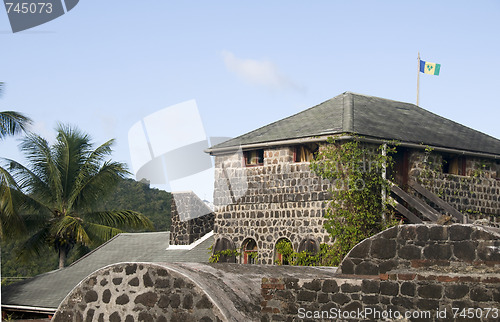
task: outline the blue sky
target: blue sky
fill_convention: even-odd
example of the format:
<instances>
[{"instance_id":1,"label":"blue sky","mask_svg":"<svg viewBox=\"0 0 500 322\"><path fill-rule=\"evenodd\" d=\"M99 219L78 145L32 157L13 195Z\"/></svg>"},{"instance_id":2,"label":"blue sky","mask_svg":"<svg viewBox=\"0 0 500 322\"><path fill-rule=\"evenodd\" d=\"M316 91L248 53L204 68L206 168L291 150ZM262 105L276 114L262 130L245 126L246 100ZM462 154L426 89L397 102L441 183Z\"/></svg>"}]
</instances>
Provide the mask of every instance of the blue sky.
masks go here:
<instances>
[{"instance_id":1,"label":"blue sky","mask_svg":"<svg viewBox=\"0 0 500 322\"><path fill-rule=\"evenodd\" d=\"M84 0L60 18L29 30L12 34L5 10L0 9L0 78L6 85L0 104L0 110L17 110L29 116L35 121L33 130L47 137L52 136L57 122L73 124L92 135L97 144L116 137L114 159L130 163L127 134L132 125L146 116L168 106L195 99L208 136L236 136L318 104L343 92L348 91L414 103L416 99L417 51L424 60L441 64L440 76L421 75L420 105L424 108L500 139L499 114L500 62L499 58L500 1L287 1L151 1ZM1 143L1 156L19 159L16 140L10 139Z\"/></svg>"}]
</instances>

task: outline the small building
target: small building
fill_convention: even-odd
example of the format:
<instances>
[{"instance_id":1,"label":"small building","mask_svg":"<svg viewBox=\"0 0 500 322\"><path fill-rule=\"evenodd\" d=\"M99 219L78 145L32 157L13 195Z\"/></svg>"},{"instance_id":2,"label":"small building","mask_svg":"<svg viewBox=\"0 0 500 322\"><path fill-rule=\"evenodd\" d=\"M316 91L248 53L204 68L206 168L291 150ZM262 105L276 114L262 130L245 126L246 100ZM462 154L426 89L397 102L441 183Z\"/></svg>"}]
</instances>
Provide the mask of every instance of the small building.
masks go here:
<instances>
[{"instance_id":1,"label":"small building","mask_svg":"<svg viewBox=\"0 0 500 322\"><path fill-rule=\"evenodd\" d=\"M482 218L496 221L500 212L500 140L430 112L413 104L353 93L346 92L316 106L212 147L206 151L215 157L215 183L214 198L215 212L214 237L216 241L214 251L229 249L241 250L241 256L229 256L226 260L247 263L273 264L280 255L274 249L280 240L288 240L296 251L317 251L321 243L331 242L330 237L323 227L326 202L329 198L330 182L315 175L309 168L309 163L316 151L325 145L328 137L335 136L340 140L351 140L355 135L367 144L380 145L394 140L398 142L396 154L392 156L396 164L390 169L395 181L393 196L396 200L396 210L410 223L435 222L443 215L448 215L456 222Z\"/></svg>"}]
</instances>

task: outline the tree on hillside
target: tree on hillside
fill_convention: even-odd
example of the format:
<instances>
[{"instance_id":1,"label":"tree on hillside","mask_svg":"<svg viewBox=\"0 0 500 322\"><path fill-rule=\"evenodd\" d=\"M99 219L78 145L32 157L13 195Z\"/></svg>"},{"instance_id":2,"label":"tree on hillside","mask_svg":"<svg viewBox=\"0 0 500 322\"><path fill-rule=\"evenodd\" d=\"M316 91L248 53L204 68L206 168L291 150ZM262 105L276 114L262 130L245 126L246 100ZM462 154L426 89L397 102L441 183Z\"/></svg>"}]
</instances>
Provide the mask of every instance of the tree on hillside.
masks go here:
<instances>
[{"instance_id":1,"label":"tree on hillside","mask_svg":"<svg viewBox=\"0 0 500 322\"><path fill-rule=\"evenodd\" d=\"M22 255L39 254L44 244L50 245L59 254L59 267L63 268L69 252L76 246L88 247L105 241L121 232L120 228L152 229L151 221L138 212L127 210L110 210L100 211L97 207L98 203L109 194L117 183L129 173L123 163L106 160L112 151L113 139L94 149L89 136L70 126L59 126L55 143L51 145L43 138L34 134L26 135L20 146L28 162L26 167L10 159L10 172L25 196L22 207L24 220L31 236L22 244Z\"/></svg>"},{"instance_id":2,"label":"tree on hillside","mask_svg":"<svg viewBox=\"0 0 500 322\"><path fill-rule=\"evenodd\" d=\"M13 200L15 192L12 190L16 185L9 173L5 169L0 166L0 239L2 239L6 236L11 236L23 230L22 222L13 204ZM29 118L19 113L11 111L0 112L0 140L2 140L8 136L19 134L25 131L27 126L31 121ZM3 83L0 82L0 94L1 94Z\"/></svg>"}]
</instances>

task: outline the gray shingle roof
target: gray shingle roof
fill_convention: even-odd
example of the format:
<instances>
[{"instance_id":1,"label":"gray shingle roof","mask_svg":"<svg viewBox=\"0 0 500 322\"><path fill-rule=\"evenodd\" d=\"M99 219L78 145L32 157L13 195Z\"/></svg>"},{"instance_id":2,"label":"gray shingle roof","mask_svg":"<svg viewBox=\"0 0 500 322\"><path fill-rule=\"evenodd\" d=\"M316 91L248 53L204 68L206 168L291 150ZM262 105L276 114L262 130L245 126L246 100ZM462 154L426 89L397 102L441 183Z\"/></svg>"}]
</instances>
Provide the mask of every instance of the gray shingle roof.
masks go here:
<instances>
[{"instance_id":1,"label":"gray shingle roof","mask_svg":"<svg viewBox=\"0 0 500 322\"><path fill-rule=\"evenodd\" d=\"M156 232L154 233L123 233L118 235L92 252L65 268L42 274L18 283L2 287L2 305L19 306L26 306L42 308L51 308L55 310L64 298L80 281L93 272L108 265L123 262L208 262L209 256L208 249L213 243L213 237L208 238L192 249L165 249L169 246L170 232Z\"/></svg>"},{"instance_id":2,"label":"gray shingle roof","mask_svg":"<svg viewBox=\"0 0 500 322\"><path fill-rule=\"evenodd\" d=\"M260 128L212 147L207 151L216 153L218 149L277 141L338 134L356 134L367 137L405 142L468 151L500 155L500 140L430 112L413 104L347 92L345 92L327 101L299 113Z\"/></svg>"}]
</instances>

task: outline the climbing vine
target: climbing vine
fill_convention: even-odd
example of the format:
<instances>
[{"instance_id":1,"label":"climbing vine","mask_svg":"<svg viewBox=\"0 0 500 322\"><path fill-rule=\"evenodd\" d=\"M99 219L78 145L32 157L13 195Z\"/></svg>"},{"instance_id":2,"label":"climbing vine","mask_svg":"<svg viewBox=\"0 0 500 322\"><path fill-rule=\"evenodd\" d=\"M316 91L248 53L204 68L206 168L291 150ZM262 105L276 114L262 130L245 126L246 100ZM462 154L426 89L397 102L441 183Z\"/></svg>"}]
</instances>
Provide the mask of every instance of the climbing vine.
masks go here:
<instances>
[{"instance_id":1,"label":"climbing vine","mask_svg":"<svg viewBox=\"0 0 500 322\"><path fill-rule=\"evenodd\" d=\"M221 251L213 252L212 254L213 246L213 244L210 248L209 246L209 252L212 253L210 257L209 260L210 263L218 263L221 259L221 257L225 257L227 258L235 256L240 256L241 254L240 250L236 249L226 249Z\"/></svg>"},{"instance_id":2,"label":"climbing vine","mask_svg":"<svg viewBox=\"0 0 500 322\"><path fill-rule=\"evenodd\" d=\"M351 248L361 241L395 224L389 205L388 199L383 197L389 195L390 187L389 183L382 175L382 170L392 166L392 159L391 154L395 152L395 145L369 146L361 143L359 137L342 143L334 138L329 138L326 146L318 152L317 158L309 165L313 172L325 179L329 179L332 184L331 197L327 209L324 226L334 241L333 246L329 251L333 253L331 256L333 263L338 264ZM381 153L384 148L386 153Z\"/></svg>"},{"instance_id":3,"label":"climbing vine","mask_svg":"<svg viewBox=\"0 0 500 322\"><path fill-rule=\"evenodd\" d=\"M275 260L275 264L280 265L310 266L333 266L338 264L335 259L334 255L333 246L322 243L320 246L320 251L316 253L306 251L298 252L294 251L291 242L284 240L280 240L276 245L276 252L281 254L281 258Z\"/></svg>"}]
</instances>

